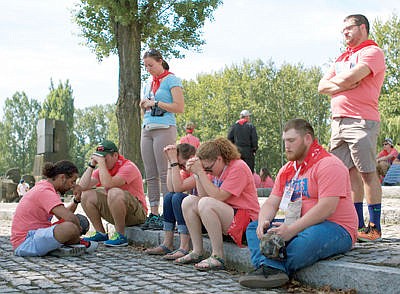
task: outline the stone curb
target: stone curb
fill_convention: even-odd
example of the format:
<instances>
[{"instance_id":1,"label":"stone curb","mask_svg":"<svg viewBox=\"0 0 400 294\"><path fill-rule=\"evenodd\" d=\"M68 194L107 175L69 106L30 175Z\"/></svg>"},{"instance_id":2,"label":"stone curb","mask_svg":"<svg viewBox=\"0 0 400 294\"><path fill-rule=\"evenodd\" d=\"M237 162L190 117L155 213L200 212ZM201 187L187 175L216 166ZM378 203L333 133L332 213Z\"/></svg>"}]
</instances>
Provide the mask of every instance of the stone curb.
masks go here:
<instances>
[{"instance_id":1,"label":"stone curb","mask_svg":"<svg viewBox=\"0 0 400 294\"><path fill-rule=\"evenodd\" d=\"M320 261L309 267L303 269L296 273L296 279L305 284L320 287L330 285L332 288L345 290L356 289L357 293L398 293L400 286L400 269L391 267L369 265L333 260ZM243 273L253 269L250 260L250 251L246 248L240 248L232 243L224 242L225 261L228 268L232 268ZM161 231L142 230L137 227L130 227L126 229L127 237L134 245L148 247L153 247L162 243L165 234ZM203 238L204 245L204 249L207 254L211 254L211 246L209 238ZM178 236L176 233L174 241L174 248L178 248L179 244Z\"/></svg>"}]
</instances>

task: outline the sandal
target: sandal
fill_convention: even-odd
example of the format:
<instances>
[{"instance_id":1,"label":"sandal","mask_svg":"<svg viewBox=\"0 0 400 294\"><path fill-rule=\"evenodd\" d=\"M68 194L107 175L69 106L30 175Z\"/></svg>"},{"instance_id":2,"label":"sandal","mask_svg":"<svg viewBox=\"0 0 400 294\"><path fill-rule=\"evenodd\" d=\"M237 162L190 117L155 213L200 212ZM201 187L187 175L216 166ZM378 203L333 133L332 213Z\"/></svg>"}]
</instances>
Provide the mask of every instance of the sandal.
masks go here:
<instances>
[{"instance_id":1,"label":"sandal","mask_svg":"<svg viewBox=\"0 0 400 294\"><path fill-rule=\"evenodd\" d=\"M180 248L176 250L167 254L162 257L165 260L174 260L182 257L190 253L187 250Z\"/></svg>"},{"instance_id":2,"label":"sandal","mask_svg":"<svg viewBox=\"0 0 400 294\"><path fill-rule=\"evenodd\" d=\"M174 264L181 265L188 264L197 263L203 259L203 256L198 254L194 252L191 252L186 255L182 257L178 258L173 261Z\"/></svg>"},{"instance_id":3,"label":"sandal","mask_svg":"<svg viewBox=\"0 0 400 294\"><path fill-rule=\"evenodd\" d=\"M172 252L172 250L168 248L168 247L163 244L162 244L157 247L151 248L145 250L144 253L151 255L163 255L168 254Z\"/></svg>"},{"instance_id":4,"label":"sandal","mask_svg":"<svg viewBox=\"0 0 400 294\"><path fill-rule=\"evenodd\" d=\"M195 269L199 270L200 271L221 270L225 269L225 260L215 255L211 255L209 258L205 259L198 263L194 265ZM199 265L207 265L206 267Z\"/></svg>"}]
</instances>

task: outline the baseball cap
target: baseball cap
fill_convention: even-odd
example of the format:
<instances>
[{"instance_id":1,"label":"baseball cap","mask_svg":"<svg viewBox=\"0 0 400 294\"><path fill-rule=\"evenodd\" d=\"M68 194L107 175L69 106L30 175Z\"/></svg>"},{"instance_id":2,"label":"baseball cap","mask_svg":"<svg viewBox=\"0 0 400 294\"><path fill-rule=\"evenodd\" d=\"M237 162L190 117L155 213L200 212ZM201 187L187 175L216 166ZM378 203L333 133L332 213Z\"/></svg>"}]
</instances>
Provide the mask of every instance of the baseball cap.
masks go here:
<instances>
[{"instance_id":1,"label":"baseball cap","mask_svg":"<svg viewBox=\"0 0 400 294\"><path fill-rule=\"evenodd\" d=\"M188 122L185 127L186 129L190 129L192 130L196 127L195 126L193 122Z\"/></svg>"},{"instance_id":2,"label":"baseball cap","mask_svg":"<svg viewBox=\"0 0 400 294\"><path fill-rule=\"evenodd\" d=\"M385 142L389 143L393 148L394 144L393 146L393 140L390 138L385 138L384 142Z\"/></svg>"},{"instance_id":3,"label":"baseball cap","mask_svg":"<svg viewBox=\"0 0 400 294\"><path fill-rule=\"evenodd\" d=\"M240 114L241 118L242 117L250 116L252 114L247 110L242 110Z\"/></svg>"},{"instance_id":4,"label":"baseball cap","mask_svg":"<svg viewBox=\"0 0 400 294\"><path fill-rule=\"evenodd\" d=\"M108 140L105 140L101 142L96 149L95 153L94 154L102 156L106 156L106 155L111 153L118 152L118 148L117 147L113 142Z\"/></svg>"}]
</instances>

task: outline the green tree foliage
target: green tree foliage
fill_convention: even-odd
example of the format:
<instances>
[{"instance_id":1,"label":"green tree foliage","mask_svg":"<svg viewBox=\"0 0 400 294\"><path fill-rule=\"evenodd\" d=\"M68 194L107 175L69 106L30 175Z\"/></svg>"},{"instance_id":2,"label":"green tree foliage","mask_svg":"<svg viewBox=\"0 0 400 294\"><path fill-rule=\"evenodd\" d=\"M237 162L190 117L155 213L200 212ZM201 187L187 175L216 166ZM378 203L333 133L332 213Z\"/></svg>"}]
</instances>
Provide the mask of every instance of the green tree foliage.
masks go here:
<instances>
[{"instance_id":1,"label":"green tree foliage","mask_svg":"<svg viewBox=\"0 0 400 294\"><path fill-rule=\"evenodd\" d=\"M106 139L111 140L118 144L118 135L116 118L115 113L115 105L109 105L98 105L82 109L76 109L74 119L75 122L74 127L74 134L76 142L73 148L73 157L76 164L82 173L86 167L86 164L96 147L102 140Z\"/></svg>"},{"instance_id":2,"label":"green tree foliage","mask_svg":"<svg viewBox=\"0 0 400 294\"><path fill-rule=\"evenodd\" d=\"M71 147L74 146L74 138L73 134L74 124L74 104L73 91L68 79L64 84L60 81L56 89L52 80L51 79L49 90L50 91L42 105L42 110L40 114L40 118L46 118L60 120L64 121L66 123L67 131L67 141L70 158L72 156Z\"/></svg>"},{"instance_id":3,"label":"green tree foliage","mask_svg":"<svg viewBox=\"0 0 400 294\"><path fill-rule=\"evenodd\" d=\"M276 172L285 161L284 151L282 143L282 128L286 121L292 118L299 117L305 118L311 122L321 143L327 145L329 140L329 100L324 96L318 94L316 88L322 76L321 70L315 67L305 68L301 65L293 65L285 64L278 68L271 60L267 63L258 60L254 62L245 62L240 65L234 65L214 74L206 74L198 76L196 80L185 81L184 85L186 102L185 113L178 116L177 122L180 136L184 135L184 126L186 121L193 121L197 125L196 134L203 141L220 136L226 137L230 126L239 118L240 110L247 109L252 112L252 122L256 126L259 137L259 150L256 155L256 164L257 170L265 165Z\"/></svg>"},{"instance_id":4,"label":"green tree foliage","mask_svg":"<svg viewBox=\"0 0 400 294\"><path fill-rule=\"evenodd\" d=\"M400 85L400 18L394 13L385 23L378 19L374 21L372 33L371 34L373 39L381 46L385 53L386 65L387 66L385 79L380 98L379 105L381 116L381 132L378 140L378 144L382 143L385 137L390 137L400 144L400 105L399 101Z\"/></svg>"},{"instance_id":5,"label":"green tree foliage","mask_svg":"<svg viewBox=\"0 0 400 294\"><path fill-rule=\"evenodd\" d=\"M151 47L160 49L167 56L171 55L182 58L181 49L195 49L204 43L200 31L206 20L212 18L212 12L221 4L221 0L164 0L160 1L148 0L124 0L120 1L100 0L81 0L76 12L76 22L80 25L83 37L87 40L87 44L96 54L99 60L113 53L119 55L119 91L116 111L118 126L121 153L135 162L141 162L140 149L140 110L139 106L141 79L141 67L140 63L142 47L146 48Z\"/></svg>"},{"instance_id":6,"label":"green tree foliage","mask_svg":"<svg viewBox=\"0 0 400 294\"><path fill-rule=\"evenodd\" d=\"M41 109L40 103L33 99L28 99L27 95L23 92L16 92L12 97L5 100L5 104L3 112L4 116L1 123L0 136L0 148L1 152L0 163L0 167L3 174L8 169L14 167L18 167L22 173L31 173L32 171L34 159L37 147L37 139L36 129L38 118L38 114Z\"/></svg>"}]
</instances>

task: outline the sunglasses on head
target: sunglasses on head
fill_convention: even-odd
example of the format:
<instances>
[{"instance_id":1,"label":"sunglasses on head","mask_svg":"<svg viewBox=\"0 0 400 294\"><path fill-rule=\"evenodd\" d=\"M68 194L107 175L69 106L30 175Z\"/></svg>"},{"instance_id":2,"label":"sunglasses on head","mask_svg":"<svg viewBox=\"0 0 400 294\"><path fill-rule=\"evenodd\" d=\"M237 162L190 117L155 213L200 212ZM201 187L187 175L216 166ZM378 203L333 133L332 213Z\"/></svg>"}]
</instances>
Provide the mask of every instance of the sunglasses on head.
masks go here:
<instances>
[{"instance_id":1,"label":"sunglasses on head","mask_svg":"<svg viewBox=\"0 0 400 294\"><path fill-rule=\"evenodd\" d=\"M96 149L96 151L105 152L116 152L116 151L112 149L106 148L103 146L98 146Z\"/></svg>"}]
</instances>

